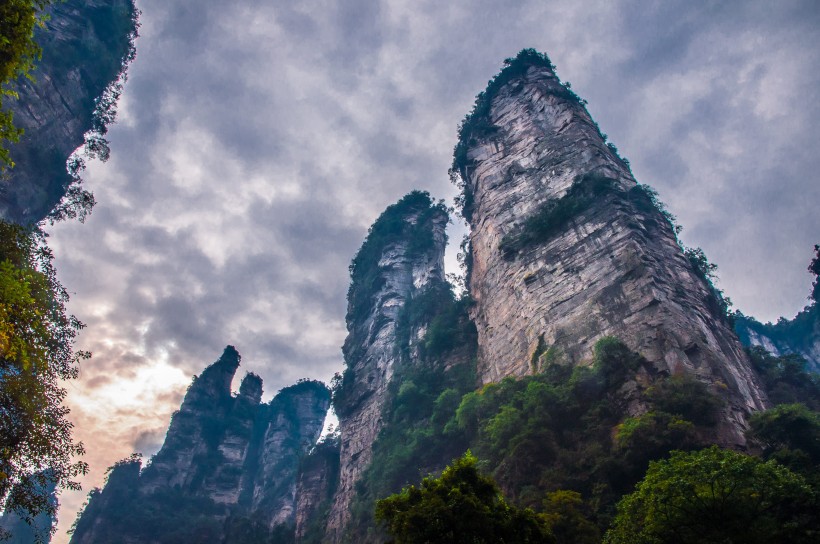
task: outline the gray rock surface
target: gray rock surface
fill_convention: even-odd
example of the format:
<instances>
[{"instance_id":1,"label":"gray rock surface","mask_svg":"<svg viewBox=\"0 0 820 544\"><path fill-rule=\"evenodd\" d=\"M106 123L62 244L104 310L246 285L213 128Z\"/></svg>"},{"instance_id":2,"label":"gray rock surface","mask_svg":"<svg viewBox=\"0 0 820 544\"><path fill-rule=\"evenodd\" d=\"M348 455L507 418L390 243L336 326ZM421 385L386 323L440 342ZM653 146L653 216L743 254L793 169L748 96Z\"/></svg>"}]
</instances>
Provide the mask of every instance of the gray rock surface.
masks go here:
<instances>
[{"instance_id":1,"label":"gray rock surface","mask_svg":"<svg viewBox=\"0 0 820 544\"><path fill-rule=\"evenodd\" d=\"M727 400L719 441L726 445L742 445L746 415L767 405L765 396L758 385L738 339L716 307L707 285L695 272L677 243L672 227L658 210L629 198L636 183L627 165L610 150L584 106L571 98L550 68L532 65L522 77L515 77L498 90L491 104L489 120L496 130L487 136L467 142L468 167L461 173L474 197L471 222L472 272L470 291L476 303L472 314L478 331L480 377L485 384L510 375L519 376L533 372L533 356L542 337L551 359L571 364L586 364L596 339L609 335L617 337L648 359L663 373L690 372ZM599 196L548 239L527 246L511 258L499 249L504 236L518 233L528 218L550 199L562 198L577 179L590 174L611 179L615 190Z\"/></svg>"},{"instance_id":2,"label":"gray rock surface","mask_svg":"<svg viewBox=\"0 0 820 544\"><path fill-rule=\"evenodd\" d=\"M303 382L284 389L273 399L268 407L268 424L264 434L252 493L251 512L255 518L264 520L270 529L278 525L295 525L297 516L298 486L300 475L300 463L317 442L330 404L330 395L326 388L318 390L315 382Z\"/></svg>"}]
</instances>

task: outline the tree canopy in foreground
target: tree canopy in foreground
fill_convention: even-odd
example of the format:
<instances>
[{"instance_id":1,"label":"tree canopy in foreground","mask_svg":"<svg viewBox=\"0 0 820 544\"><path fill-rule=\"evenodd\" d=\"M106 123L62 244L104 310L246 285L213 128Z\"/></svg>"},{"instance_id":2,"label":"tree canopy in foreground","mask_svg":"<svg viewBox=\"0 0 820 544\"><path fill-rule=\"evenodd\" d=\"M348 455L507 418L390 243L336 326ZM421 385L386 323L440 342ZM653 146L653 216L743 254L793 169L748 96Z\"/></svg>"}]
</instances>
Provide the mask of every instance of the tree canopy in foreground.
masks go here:
<instances>
[{"instance_id":1,"label":"tree canopy in foreground","mask_svg":"<svg viewBox=\"0 0 820 544\"><path fill-rule=\"evenodd\" d=\"M465 544L499 543L508 544L535 544L555 542L544 517L529 509L519 509L507 503L493 480L480 474L476 467L477 459L469 451L444 470L440 477L426 477L418 488L413 485L406 487L399 493L378 501L376 505L376 518L385 522L395 544L442 543Z\"/></svg>"},{"instance_id":2,"label":"tree canopy in foreground","mask_svg":"<svg viewBox=\"0 0 820 544\"><path fill-rule=\"evenodd\" d=\"M802 543L817 542L819 529L812 490L801 476L772 460L768 461L713 446L696 452L673 452L670 459L651 463L645 478L638 485L636 491L621 500L613 527L605 536L606 544L719 544L760 544L777 542Z\"/></svg>"}]
</instances>

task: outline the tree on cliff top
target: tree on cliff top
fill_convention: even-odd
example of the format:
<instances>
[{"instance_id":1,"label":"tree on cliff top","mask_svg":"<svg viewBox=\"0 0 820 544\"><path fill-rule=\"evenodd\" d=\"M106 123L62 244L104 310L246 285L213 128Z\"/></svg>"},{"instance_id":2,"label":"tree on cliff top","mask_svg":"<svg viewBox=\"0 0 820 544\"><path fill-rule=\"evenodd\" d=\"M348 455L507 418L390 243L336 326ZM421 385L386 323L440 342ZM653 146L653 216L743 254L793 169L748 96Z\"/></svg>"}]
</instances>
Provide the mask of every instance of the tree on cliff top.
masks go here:
<instances>
[{"instance_id":1,"label":"tree on cliff top","mask_svg":"<svg viewBox=\"0 0 820 544\"><path fill-rule=\"evenodd\" d=\"M39 13L53 0L4 0L0 5L0 173L13 166L8 150L2 142L17 142L22 132L13 125L12 113L4 108L3 102L6 97L17 98L16 92L9 86L20 77L28 77L35 61L39 58L41 51L33 37L35 26L42 23Z\"/></svg>"},{"instance_id":2,"label":"tree on cliff top","mask_svg":"<svg viewBox=\"0 0 820 544\"><path fill-rule=\"evenodd\" d=\"M445 469L439 478L426 477L418 488L413 485L406 487L399 493L378 501L376 505L376 519L386 522L394 544L441 543L467 544L496 543L555 543L545 518L528 509L519 509L507 503L493 480L480 474L476 468L477 458L468 452Z\"/></svg>"}]
</instances>

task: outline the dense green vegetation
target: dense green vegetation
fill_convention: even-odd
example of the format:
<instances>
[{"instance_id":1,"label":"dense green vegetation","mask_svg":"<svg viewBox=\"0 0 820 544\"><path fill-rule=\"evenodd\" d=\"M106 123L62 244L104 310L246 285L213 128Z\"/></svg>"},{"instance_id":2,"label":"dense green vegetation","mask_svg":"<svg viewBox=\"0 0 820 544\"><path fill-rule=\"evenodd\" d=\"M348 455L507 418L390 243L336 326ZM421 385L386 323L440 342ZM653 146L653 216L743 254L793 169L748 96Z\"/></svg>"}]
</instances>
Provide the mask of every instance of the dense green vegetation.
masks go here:
<instances>
[{"instance_id":1,"label":"dense green vegetation","mask_svg":"<svg viewBox=\"0 0 820 544\"><path fill-rule=\"evenodd\" d=\"M93 531L96 538L101 542L115 542L125 535L147 542L156 542L162 544L186 544L192 542L210 542L214 536L222 533L226 513L223 505L218 505L208 498L194 498L178 489L169 489L149 495L136 497L136 487L130 494L126 489L101 504L100 498L105 498L99 489L92 490L89 496L88 504L72 531L79 536ZM256 529L252 523L232 520L229 525L239 534L253 533ZM94 523L99 512L105 512L106 523L96 527ZM106 495L112 488L106 484Z\"/></svg>"},{"instance_id":2,"label":"dense green vegetation","mask_svg":"<svg viewBox=\"0 0 820 544\"><path fill-rule=\"evenodd\" d=\"M87 464L74 461L74 457L83 453L83 445L72 441L71 432L73 425L65 418L69 410L61 405L66 393L59 381L77 377L79 361L90 356L86 352L74 350L75 337L83 325L66 311L67 293L57 280L51 252L45 244L45 234L39 230L29 230L0 220L0 404L3 408L0 412L0 503L24 516L34 517L42 511L54 516L57 509L46 490L52 483L62 488L77 489L75 477L86 472Z\"/></svg>"},{"instance_id":3,"label":"dense green vegetation","mask_svg":"<svg viewBox=\"0 0 820 544\"><path fill-rule=\"evenodd\" d=\"M746 350L754 367L758 374L770 400L775 405L779 404L802 403L813 410L820 411L820 375L807 371L805 359L795 354L789 354L778 357L772 355L759 345Z\"/></svg>"},{"instance_id":4,"label":"dense green vegetation","mask_svg":"<svg viewBox=\"0 0 820 544\"><path fill-rule=\"evenodd\" d=\"M426 542L444 542L456 544L494 544L498 543L517 544L555 543L545 518L528 509L520 509L507 503L493 480L480 474L476 467L477 459L468 452L445 469L439 477L425 477L419 487L412 485L404 488L400 493L378 501L376 505L376 518L385 522L395 544L414 544Z\"/></svg>"},{"instance_id":5,"label":"dense green vegetation","mask_svg":"<svg viewBox=\"0 0 820 544\"><path fill-rule=\"evenodd\" d=\"M752 358L774 403L786 403L752 416L749 437L752 447L759 448L761 459L716 448L702 449L712 442L723 402L696 379L687 375L661 376L624 388L637 375L652 376L652 366L613 337L596 344L592 367L549 364L535 375L505 380L462 395L458 388L450 388L435 396L441 376L403 375L389 411L390 417L374 449L374 461L359 486L354 519L367 519L362 512L366 501L405 489L377 505L378 515L397 542L451 541L453 535L437 530L429 518L450 519L458 504L436 499L443 482L429 477L419 487L405 487L420 481L442 458L432 453L470 448L477 456L470 464L488 473L514 505L536 511L558 542L595 543L610 526L607 542L727 542L727 535L744 542L810 541L818 535L816 512L820 479L820 415L799 401L815 407L820 400L816 377L806 372L798 357L773 357L759 349L751 352ZM628 405L638 401L647 408L641 415L629 416ZM484 511L488 518L471 524L491 523L492 515ZM434 492L423 492L435 483Z\"/></svg>"},{"instance_id":6,"label":"dense green vegetation","mask_svg":"<svg viewBox=\"0 0 820 544\"><path fill-rule=\"evenodd\" d=\"M806 362L802 357L792 354L776 357L759 347L752 347L747 351L771 402L775 405L772 409L753 414L749 421L750 425L747 436L752 444L758 447L763 458L775 460L804 476L813 488L820 502L820 375L806 371Z\"/></svg>"},{"instance_id":7,"label":"dense green vegetation","mask_svg":"<svg viewBox=\"0 0 820 544\"><path fill-rule=\"evenodd\" d=\"M671 449L693 449L704 445L715 422L719 402L699 382L685 376L663 378L640 394L642 401L653 408L639 417L628 417L627 406L621 388L639 369L650 370L646 362L615 339L605 338L596 345L593 367L550 365L542 373L518 379L509 378L463 397L452 424L474 438L470 442L472 448L509 496L518 504L538 508L547 492L570 490L581 494L590 506L593 518L605 529L616 500L640 478L651 460L665 456Z\"/></svg>"},{"instance_id":8,"label":"dense green vegetation","mask_svg":"<svg viewBox=\"0 0 820 544\"><path fill-rule=\"evenodd\" d=\"M651 463L646 476L634 492L621 500L612 530L607 533L605 541L610 544L645 543L718 544L730 542L756 543L787 542L791 543L816 542L820 527L814 506L814 495L804 478L774 461L765 462L757 458L713 446L697 452L673 452L670 459Z\"/></svg>"},{"instance_id":9,"label":"dense green vegetation","mask_svg":"<svg viewBox=\"0 0 820 544\"><path fill-rule=\"evenodd\" d=\"M13 165L6 142L13 143L19 141L22 131L14 126L12 113L5 108L4 99L18 97L11 84L21 77L29 77L35 62L40 58L41 50L34 38L34 29L38 24L42 24L41 12L52 0L4 0L0 5L0 174Z\"/></svg>"},{"instance_id":10,"label":"dense green vegetation","mask_svg":"<svg viewBox=\"0 0 820 544\"><path fill-rule=\"evenodd\" d=\"M374 501L420 481L423 475L440 471L445 463L470 448L476 453L479 466L495 479L512 503L548 515L555 534L574 535L571 541L596 543L614 515L616 502L641 479L651 460L666 458L672 450L694 450L708 445L722 403L699 382L685 375L664 377L637 387L634 399L650 408L640 416L629 417L622 387L638 373L649 375L654 372L648 363L616 339L606 338L597 343L592 367L573 367L546 363L538 374L517 379L509 378L475 391L473 376L455 374L456 366L444 373L440 364L421 363L401 369L391 384L391 400L385 411L385 425L374 446L373 460L359 483L353 505L352 535L379 535L371 517Z\"/></svg>"}]
</instances>

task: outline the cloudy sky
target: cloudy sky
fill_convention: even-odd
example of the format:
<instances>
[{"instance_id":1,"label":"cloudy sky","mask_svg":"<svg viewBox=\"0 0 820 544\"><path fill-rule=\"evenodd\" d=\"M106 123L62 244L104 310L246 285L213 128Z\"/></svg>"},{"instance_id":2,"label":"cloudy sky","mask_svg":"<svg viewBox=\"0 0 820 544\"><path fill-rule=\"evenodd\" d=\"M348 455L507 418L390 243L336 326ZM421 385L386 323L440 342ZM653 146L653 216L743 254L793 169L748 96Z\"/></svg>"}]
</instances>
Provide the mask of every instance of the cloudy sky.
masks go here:
<instances>
[{"instance_id":1,"label":"cloudy sky","mask_svg":"<svg viewBox=\"0 0 820 544\"><path fill-rule=\"evenodd\" d=\"M740 310L766 321L793 315L805 305L812 278L805 270L820 236L820 153L820 4L814 1L701 2L573 1L303 0L137 0L143 26L116 125L110 131L112 157L107 164L91 163L85 180L99 202L86 224L64 223L49 229L61 280L72 294L71 310L88 325L79 343L95 355L82 365L81 378L67 385L77 437L85 442L92 471L84 481L86 489L101 484L106 466L134 451L154 454L191 378L232 343L242 352L244 369L263 376L267 398L302 376L326 380L342 367L347 266L373 220L388 205L416 187L450 201L456 192L446 176L458 124L504 59L527 46L549 53L561 76L588 102L592 115L632 164L637 180L655 187L684 227L683 241L702 248L719 265L722 285ZM59 543L84 498L84 492L62 496ZM450 238L459 240L464 228L455 224Z\"/></svg>"}]
</instances>

